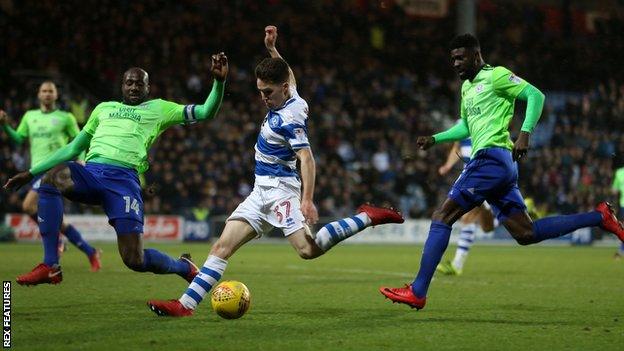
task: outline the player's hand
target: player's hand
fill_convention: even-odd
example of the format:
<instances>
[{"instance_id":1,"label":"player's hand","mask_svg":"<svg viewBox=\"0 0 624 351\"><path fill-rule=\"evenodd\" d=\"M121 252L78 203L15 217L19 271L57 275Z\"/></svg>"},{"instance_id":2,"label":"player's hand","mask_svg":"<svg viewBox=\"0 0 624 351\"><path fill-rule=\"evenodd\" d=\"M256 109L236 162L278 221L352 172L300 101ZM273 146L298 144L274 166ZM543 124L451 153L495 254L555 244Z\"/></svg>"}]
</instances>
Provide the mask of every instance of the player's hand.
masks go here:
<instances>
[{"instance_id":1,"label":"player's hand","mask_svg":"<svg viewBox=\"0 0 624 351\"><path fill-rule=\"evenodd\" d=\"M8 116L4 110L0 110L0 126L4 125L8 123Z\"/></svg>"},{"instance_id":2,"label":"player's hand","mask_svg":"<svg viewBox=\"0 0 624 351\"><path fill-rule=\"evenodd\" d=\"M443 176L447 174L452 168L452 167L445 164L443 166L439 167L438 171L439 175Z\"/></svg>"},{"instance_id":3,"label":"player's hand","mask_svg":"<svg viewBox=\"0 0 624 351\"><path fill-rule=\"evenodd\" d=\"M513 159L514 161L518 161L526 155L528 151L529 147L529 142L530 134L526 132L521 131L519 136L514 145L512 153Z\"/></svg>"},{"instance_id":4,"label":"player's hand","mask_svg":"<svg viewBox=\"0 0 624 351\"><path fill-rule=\"evenodd\" d=\"M319 217L318 214L316 207L312 201L308 200L303 200L301 204L301 211L305 219L305 222L309 225L313 225L317 222Z\"/></svg>"},{"instance_id":5,"label":"player's hand","mask_svg":"<svg viewBox=\"0 0 624 351\"><path fill-rule=\"evenodd\" d=\"M212 61L211 72L214 79L221 82L225 80L228 73L228 60L226 55L222 51L220 53L212 55Z\"/></svg>"},{"instance_id":6,"label":"player's hand","mask_svg":"<svg viewBox=\"0 0 624 351\"><path fill-rule=\"evenodd\" d=\"M435 144L435 139L431 136L421 136L417 138L416 143L419 149L424 150L426 150Z\"/></svg>"},{"instance_id":7,"label":"player's hand","mask_svg":"<svg viewBox=\"0 0 624 351\"><path fill-rule=\"evenodd\" d=\"M8 190L13 188L18 189L24 185L28 184L34 177L29 171L25 171L20 173L9 179L5 185L4 184L4 189Z\"/></svg>"},{"instance_id":8,"label":"player's hand","mask_svg":"<svg viewBox=\"0 0 624 351\"><path fill-rule=\"evenodd\" d=\"M277 27L272 25L270 25L265 27L265 35L264 42L266 47L269 51L274 50L275 50L275 46L277 38Z\"/></svg>"}]
</instances>

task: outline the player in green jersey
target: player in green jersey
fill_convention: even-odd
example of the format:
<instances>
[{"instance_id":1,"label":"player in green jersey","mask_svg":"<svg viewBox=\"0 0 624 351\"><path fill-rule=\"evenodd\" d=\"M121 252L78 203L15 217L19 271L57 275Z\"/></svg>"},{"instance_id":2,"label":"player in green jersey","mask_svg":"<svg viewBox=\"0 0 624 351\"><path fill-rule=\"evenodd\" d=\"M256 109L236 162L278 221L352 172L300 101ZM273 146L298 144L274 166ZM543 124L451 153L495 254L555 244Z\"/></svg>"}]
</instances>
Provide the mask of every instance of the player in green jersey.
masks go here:
<instances>
[{"instance_id":1,"label":"player in green jersey","mask_svg":"<svg viewBox=\"0 0 624 351\"><path fill-rule=\"evenodd\" d=\"M417 137L417 146L424 150L438 143L458 141L470 137L474 143L470 161L452 187L445 202L433 213L431 226L425 245L418 274L413 283L401 288L379 288L382 294L393 301L406 304L413 308L421 309L425 306L427 291L436 267L448 245L452 224L469 211L487 201L491 206L497 218L520 245L528 245L564 235L580 228L598 226L618 236L624 242L624 229L618 221L609 203L601 202L593 212L563 216L543 218L533 222L528 213L517 184L518 174L516 161L525 156L529 147L529 137L540 117L544 102L544 95L536 88L504 67L495 67L485 64L481 55L479 42L473 35L466 34L457 37L451 42L450 53L453 66L463 81L461 92L461 122L448 130L431 136ZM514 111L515 99L527 100L526 115L516 142L511 141L508 127Z\"/></svg>"},{"instance_id":2,"label":"player in green jersey","mask_svg":"<svg viewBox=\"0 0 624 351\"><path fill-rule=\"evenodd\" d=\"M39 87L38 91L39 109L27 111L22 118L16 131L8 124L8 115L0 109L0 125L15 143L22 144L25 140L29 140L31 165L35 165L51 155L57 150L68 143L70 139L75 137L80 131L73 114L59 110L56 105L58 94L55 84L51 81L44 81ZM97 271L101 268L100 257L100 252L91 246L74 226L62 222L60 230L69 240L73 244L86 254L89 260L93 272ZM42 177L35 177L32 182L32 187L28 192L22 204L23 211L37 222L37 214L38 190Z\"/></svg>"},{"instance_id":3,"label":"player in green jersey","mask_svg":"<svg viewBox=\"0 0 624 351\"><path fill-rule=\"evenodd\" d=\"M35 176L45 173L40 189L39 210L39 227L44 240L56 240L62 217L62 196L83 203L102 206L117 234L118 248L122 259L126 266L135 271L162 274L177 274L190 282L197 275L198 269L192 262L189 255L183 255L177 260L154 249L143 249L142 235L143 231L143 203L138 175L148 168L147 151L158 136L170 126L212 119L217 113L221 104L228 67L226 55L222 53L212 56L211 72L214 79L212 91L203 105L182 105L160 99L148 100L149 90L149 76L142 68L130 68L124 73L121 87L123 102L104 102L96 106L84 128L71 143L60 149L53 155L25 172L20 173L8 181L4 188L18 187L27 183ZM54 253L48 251L46 245L46 253L52 259L37 266L27 277L32 284L57 283L61 281L61 271ZM86 165L68 161L87 149Z\"/></svg>"}]
</instances>

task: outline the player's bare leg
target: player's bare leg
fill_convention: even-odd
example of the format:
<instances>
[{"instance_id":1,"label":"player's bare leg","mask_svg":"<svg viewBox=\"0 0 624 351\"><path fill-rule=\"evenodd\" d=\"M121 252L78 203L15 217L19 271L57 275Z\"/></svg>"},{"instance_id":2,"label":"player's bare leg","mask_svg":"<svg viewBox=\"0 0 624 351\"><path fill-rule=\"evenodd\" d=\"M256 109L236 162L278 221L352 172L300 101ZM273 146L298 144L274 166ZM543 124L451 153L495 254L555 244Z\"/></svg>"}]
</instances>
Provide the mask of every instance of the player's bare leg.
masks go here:
<instances>
[{"instance_id":1,"label":"player's bare leg","mask_svg":"<svg viewBox=\"0 0 624 351\"><path fill-rule=\"evenodd\" d=\"M306 259L313 259L322 255L325 253L318 245L312 237L311 233L309 232L309 228L302 228L287 237L289 242L297 252L301 258Z\"/></svg>"}]
</instances>

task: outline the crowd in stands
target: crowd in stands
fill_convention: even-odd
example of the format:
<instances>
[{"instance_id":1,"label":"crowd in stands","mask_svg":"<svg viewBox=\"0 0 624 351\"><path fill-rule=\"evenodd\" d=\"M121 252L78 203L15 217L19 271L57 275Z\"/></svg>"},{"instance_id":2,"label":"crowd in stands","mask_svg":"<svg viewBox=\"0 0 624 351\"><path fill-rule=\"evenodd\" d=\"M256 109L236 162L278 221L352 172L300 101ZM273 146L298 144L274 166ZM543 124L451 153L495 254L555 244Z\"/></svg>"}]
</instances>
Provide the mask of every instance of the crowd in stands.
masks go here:
<instances>
[{"instance_id":1,"label":"crowd in stands","mask_svg":"<svg viewBox=\"0 0 624 351\"><path fill-rule=\"evenodd\" d=\"M208 209L211 215L228 215L253 187L254 142L266 112L255 87L254 67L265 55L263 25L274 24L279 27L278 49L294 69L299 93L310 105L309 133L317 163L316 202L321 216L343 217L364 201L395 205L411 218L427 217L443 199L462 166L458 165L452 175L441 177L437 172L451 146L438 146L426 152L415 149L415 138L451 127L457 117L457 94L460 84L450 65L447 44L454 34L455 12L442 19L426 19L407 16L401 7L376 1L220 1L216 2L180 1L121 2L109 7L96 0L86 0L79 3L49 1L6 1L0 17L0 33L5 40L5 54L0 63L0 107L9 113L15 126L26 109L37 107L35 88L10 72L33 70L61 73L80 83L93 97L89 107L100 101L119 98L120 75L130 66L141 66L150 73L151 96L184 103L203 103L212 85L209 70L210 54L222 50L229 56L230 70L223 107L215 120L188 126L175 126L162 135L150 152L151 166L144 180L156 190L145 198L146 213L177 213L195 207ZM616 60L624 51L620 37L623 22L613 19L599 23L594 32L579 31L569 24L551 29L545 12L539 7L509 3L502 6L480 1L478 29L486 62L508 67L546 93L548 105L536 130L528 158L520 163L520 190L553 212L565 213L588 209L604 198L615 199L610 192L612 170L623 154L624 90L621 67ZM13 146L4 132L0 133L0 181L29 166L27 146ZM82 91L61 90L62 107L84 112L86 101ZM22 193L0 192L0 211L19 211ZM512 131L518 131L525 107L519 103ZM87 208L70 205L72 211L91 211Z\"/></svg>"}]
</instances>

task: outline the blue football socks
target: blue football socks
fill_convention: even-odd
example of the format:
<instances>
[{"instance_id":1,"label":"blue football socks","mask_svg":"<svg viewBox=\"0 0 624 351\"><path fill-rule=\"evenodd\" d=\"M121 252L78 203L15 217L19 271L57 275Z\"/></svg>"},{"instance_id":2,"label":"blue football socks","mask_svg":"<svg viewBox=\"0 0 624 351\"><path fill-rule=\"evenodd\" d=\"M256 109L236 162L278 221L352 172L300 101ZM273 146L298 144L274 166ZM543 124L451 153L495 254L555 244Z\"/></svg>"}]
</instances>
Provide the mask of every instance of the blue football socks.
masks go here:
<instances>
[{"instance_id":1,"label":"blue football socks","mask_svg":"<svg viewBox=\"0 0 624 351\"><path fill-rule=\"evenodd\" d=\"M59 232L63 218L63 207L62 194L53 186L44 184L39 187L38 216L38 222L44 250L44 257L43 261L46 265L51 266L59 263L58 248Z\"/></svg>"},{"instance_id":2,"label":"blue football socks","mask_svg":"<svg viewBox=\"0 0 624 351\"><path fill-rule=\"evenodd\" d=\"M422 298L426 296L428 288L436 269L448 245L451 231L451 227L445 223L433 220L431 224L430 229L424 248L419 271L415 280L412 284L412 290L416 297Z\"/></svg>"},{"instance_id":3,"label":"blue football socks","mask_svg":"<svg viewBox=\"0 0 624 351\"><path fill-rule=\"evenodd\" d=\"M538 220L533 223L534 241L536 243L545 240L562 236L581 228L599 226L602 220L602 215L596 211L586 213L548 217Z\"/></svg>"},{"instance_id":4,"label":"blue football socks","mask_svg":"<svg viewBox=\"0 0 624 351\"><path fill-rule=\"evenodd\" d=\"M168 274L175 273L185 278L190 273L190 264L184 260L179 259L175 259L155 249L144 249L144 254L143 267L137 271L146 272L152 272L158 274Z\"/></svg>"},{"instance_id":5,"label":"blue football socks","mask_svg":"<svg viewBox=\"0 0 624 351\"><path fill-rule=\"evenodd\" d=\"M85 241L79 231L75 227L71 225L67 225L65 229L62 233L67 237L69 241L83 252L89 257L91 257L97 251Z\"/></svg>"}]
</instances>

